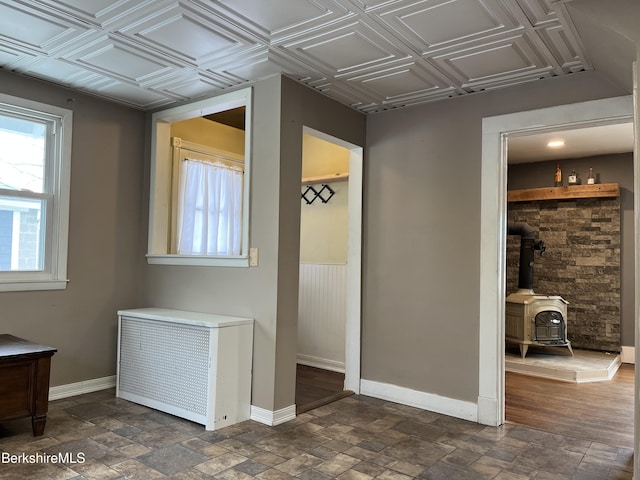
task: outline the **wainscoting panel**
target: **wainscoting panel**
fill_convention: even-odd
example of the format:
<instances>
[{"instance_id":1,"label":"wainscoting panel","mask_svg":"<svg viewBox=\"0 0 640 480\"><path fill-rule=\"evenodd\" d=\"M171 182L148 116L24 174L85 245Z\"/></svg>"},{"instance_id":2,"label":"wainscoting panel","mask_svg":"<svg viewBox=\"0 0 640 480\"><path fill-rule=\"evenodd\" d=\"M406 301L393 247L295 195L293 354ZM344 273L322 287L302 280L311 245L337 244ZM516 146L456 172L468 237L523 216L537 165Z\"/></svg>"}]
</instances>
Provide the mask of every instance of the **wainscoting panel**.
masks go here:
<instances>
[{"instance_id":1,"label":"wainscoting panel","mask_svg":"<svg viewBox=\"0 0 640 480\"><path fill-rule=\"evenodd\" d=\"M344 372L345 350L346 292L346 264L331 265L311 264L300 264L300 273L299 306L298 323L298 363L334 371Z\"/></svg>"}]
</instances>

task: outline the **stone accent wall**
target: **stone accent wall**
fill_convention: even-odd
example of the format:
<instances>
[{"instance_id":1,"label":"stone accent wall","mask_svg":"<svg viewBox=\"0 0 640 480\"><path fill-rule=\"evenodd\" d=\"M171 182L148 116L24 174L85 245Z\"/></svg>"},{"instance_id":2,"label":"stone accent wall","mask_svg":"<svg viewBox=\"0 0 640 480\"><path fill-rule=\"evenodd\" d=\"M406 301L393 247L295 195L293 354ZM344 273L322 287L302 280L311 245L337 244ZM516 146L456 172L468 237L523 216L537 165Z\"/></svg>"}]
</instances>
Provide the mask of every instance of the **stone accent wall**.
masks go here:
<instances>
[{"instance_id":1,"label":"stone accent wall","mask_svg":"<svg viewBox=\"0 0 640 480\"><path fill-rule=\"evenodd\" d=\"M618 198L591 199L534 201L508 204L508 219L512 221L525 221L536 230L536 238L545 241L546 251L542 257L536 252L534 264L534 292L540 294L559 295L569 302L567 325L568 337L574 348L620 352L620 277L620 202ZM517 290L519 261L520 236L507 235L507 295Z\"/></svg>"}]
</instances>

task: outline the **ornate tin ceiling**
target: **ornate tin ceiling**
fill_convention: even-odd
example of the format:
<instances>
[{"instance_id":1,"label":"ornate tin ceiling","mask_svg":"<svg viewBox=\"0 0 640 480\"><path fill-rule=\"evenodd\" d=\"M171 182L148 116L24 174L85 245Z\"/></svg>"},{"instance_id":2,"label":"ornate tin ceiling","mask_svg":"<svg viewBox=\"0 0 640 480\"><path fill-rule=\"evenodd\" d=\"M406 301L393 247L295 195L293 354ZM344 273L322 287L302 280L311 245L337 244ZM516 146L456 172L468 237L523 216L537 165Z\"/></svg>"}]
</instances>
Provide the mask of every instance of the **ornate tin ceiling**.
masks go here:
<instances>
[{"instance_id":1,"label":"ornate tin ceiling","mask_svg":"<svg viewBox=\"0 0 640 480\"><path fill-rule=\"evenodd\" d=\"M222 90L282 72L362 112L374 112L591 69L563 1L539 0L117 0L0 0L0 68L47 80L144 110L217 94Z\"/></svg>"}]
</instances>

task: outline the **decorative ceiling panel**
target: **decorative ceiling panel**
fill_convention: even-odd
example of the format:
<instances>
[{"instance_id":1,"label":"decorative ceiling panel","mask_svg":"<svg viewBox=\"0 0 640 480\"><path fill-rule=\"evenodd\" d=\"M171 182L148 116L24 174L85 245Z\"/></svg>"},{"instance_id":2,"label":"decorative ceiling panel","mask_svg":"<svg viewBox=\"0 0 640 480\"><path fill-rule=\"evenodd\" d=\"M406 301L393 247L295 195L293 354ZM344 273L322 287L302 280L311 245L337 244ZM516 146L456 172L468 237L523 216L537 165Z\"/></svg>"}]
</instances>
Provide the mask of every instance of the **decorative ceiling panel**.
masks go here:
<instances>
[{"instance_id":1,"label":"decorative ceiling panel","mask_svg":"<svg viewBox=\"0 0 640 480\"><path fill-rule=\"evenodd\" d=\"M31 51L36 54L44 54L64 44L74 37L86 31L80 22L73 23L70 19L55 15L45 9L33 8L27 5L22 5L17 2L9 2L9 4L2 2L0 6L0 41L7 46L13 46L24 51Z\"/></svg>"},{"instance_id":2,"label":"decorative ceiling panel","mask_svg":"<svg viewBox=\"0 0 640 480\"><path fill-rule=\"evenodd\" d=\"M195 8L188 8L183 5L175 4L171 6L140 19L133 24L119 29L122 34L140 42L145 47L158 50L197 67L201 67L217 58L237 54L241 51L251 49L256 43L232 28L228 28L229 24L215 16L206 16L208 12Z\"/></svg>"},{"instance_id":3,"label":"decorative ceiling panel","mask_svg":"<svg viewBox=\"0 0 640 480\"><path fill-rule=\"evenodd\" d=\"M459 49L461 45L503 33L523 28L497 0L447 0L427 1L423 0L401 5L393 4L376 12L375 15L384 26L395 31L414 49L421 55L429 55L445 48Z\"/></svg>"},{"instance_id":4,"label":"decorative ceiling panel","mask_svg":"<svg viewBox=\"0 0 640 480\"><path fill-rule=\"evenodd\" d=\"M353 77L348 80L352 84L357 85L357 90L369 91L376 104L381 104L394 107L403 106L409 101L413 103L419 100L425 101L445 98L456 94L456 88L450 86L442 80L432 76L422 62L418 64L411 62L384 70Z\"/></svg>"},{"instance_id":5,"label":"decorative ceiling panel","mask_svg":"<svg viewBox=\"0 0 640 480\"><path fill-rule=\"evenodd\" d=\"M352 0L352 3L356 5L365 12L369 12L377 8L390 4L397 3L401 2L398 0Z\"/></svg>"},{"instance_id":6,"label":"decorative ceiling panel","mask_svg":"<svg viewBox=\"0 0 640 480\"><path fill-rule=\"evenodd\" d=\"M230 24L236 25L255 34L258 39L265 43L281 42L289 38L304 34L324 25L330 24L353 15L349 9L332 0L327 0L265 1L257 2L253 0L196 0L208 6L214 11L218 11L227 18Z\"/></svg>"},{"instance_id":7,"label":"decorative ceiling panel","mask_svg":"<svg viewBox=\"0 0 640 480\"><path fill-rule=\"evenodd\" d=\"M175 66L168 62L163 57L128 44L117 38L112 36L91 43L71 57L70 60L89 69L115 79L124 80L141 85L159 77L171 74Z\"/></svg>"},{"instance_id":8,"label":"decorative ceiling panel","mask_svg":"<svg viewBox=\"0 0 640 480\"><path fill-rule=\"evenodd\" d=\"M149 8L158 9L162 5L167 4L167 0L51 0L45 0L37 1L23 0L23 2L28 2L34 4L41 4L47 7L47 10L51 12L61 12L83 21L96 27L108 28L113 26L116 22L121 22L126 18L129 22L132 16L138 11L144 11Z\"/></svg>"},{"instance_id":9,"label":"decorative ceiling panel","mask_svg":"<svg viewBox=\"0 0 640 480\"><path fill-rule=\"evenodd\" d=\"M313 79L324 78L322 74L314 70L310 67L282 54L282 51L266 48L262 48L254 52L250 52L230 58L225 62L218 62L214 65L215 71L227 78L233 83L244 82L262 79L283 72L288 72L289 75L299 79L305 79L306 84Z\"/></svg>"},{"instance_id":10,"label":"decorative ceiling panel","mask_svg":"<svg viewBox=\"0 0 640 480\"><path fill-rule=\"evenodd\" d=\"M177 77L168 79L153 86L155 91L164 93L170 98L176 98L184 100L202 98L215 95L228 86L229 83L210 75L205 75L189 70L185 70ZM171 103L168 99L165 103Z\"/></svg>"},{"instance_id":11,"label":"decorative ceiling panel","mask_svg":"<svg viewBox=\"0 0 640 480\"><path fill-rule=\"evenodd\" d=\"M559 22L554 26L545 26L545 29L540 32L542 37L549 39L550 48L559 55L559 59L566 71L576 72L582 70L591 70L592 66L584 51L584 47L580 38L565 6L565 0L559 0L554 4Z\"/></svg>"},{"instance_id":12,"label":"decorative ceiling panel","mask_svg":"<svg viewBox=\"0 0 640 480\"><path fill-rule=\"evenodd\" d=\"M149 109L167 104L167 98L159 92L155 92L149 89L145 89L142 95L139 89L135 86L122 82L113 82L98 89L97 89L102 96L116 100L117 99L137 108L145 109Z\"/></svg>"},{"instance_id":13,"label":"decorative ceiling panel","mask_svg":"<svg viewBox=\"0 0 640 480\"><path fill-rule=\"evenodd\" d=\"M538 33L550 50L551 54L557 59L562 68L566 72L573 72L583 70L585 66L578 51L578 46L568 38L566 29L559 26L551 26L551 27L538 30Z\"/></svg>"},{"instance_id":14,"label":"decorative ceiling panel","mask_svg":"<svg viewBox=\"0 0 640 480\"><path fill-rule=\"evenodd\" d=\"M71 64L60 60L48 58L38 59L32 62L26 67L15 69L18 71L25 70L32 74L46 80L63 83L66 86L81 86L87 83L92 78L92 73L77 65Z\"/></svg>"},{"instance_id":15,"label":"decorative ceiling panel","mask_svg":"<svg viewBox=\"0 0 640 480\"><path fill-rule=\"evenodd\" d=\"M325 31L285 44L280 47L287 54L331 76L338 77L364 69L379 68L387 65L391 62L405 59L409 56L374 28L363 22L349 22Z\"/></svg>"},{"instance_id":16,"label":"decorative ceiling panel","mask_svg":"<svg viewBox=\"0 0 640 480\"><path fill-rule=\"evenodd\" d=\"M378 95L387 100L408 95L414 95L422 92L438 90L440 87L423 76L411 65L391 72L386 72L361 80L363 85L373 90Z\"/></svg>"},{"instance_id":17,"label":"decorative ceiling panel","mask_svg":"<svg viewBox=\"0 0 640 480\"><path fill-rule=\"evenodd\" d=\"M434 57L433 61L444 71L459 82L462 88L469 88L474 90L483 89L490 86L492 82L525 77L531 79L547 76L552 72L553 67L541 59L538 53L524 36L491 43L451 54Z\"/></svg>"},{"instance_id":18,"label":"decorative ceiling panel","mask_svg":"<svg viewBox=\"0 0 640 480\"><path fill-rule=\"evenodd\" d=\"M362 111L371 111L365 109L373 109L374 112L379 104L373 97L367 96L363 91L358 91L345 82L318 82L315 87L319 91L328 96L346 105Z\"/></svg>"},{"instance_id":19,"label":"decorative ceiling panel","mask_svg":"<svg viewBox=\"0 0 640 480\"><path fill-rule=\"evenodd\" d=\"M545 0L517 0L518 4L531 23L534 27L543 26L549 23L554 23L558 20L555 12Z\"/></svg>"},{"instance_id":20,"label":"decorative ceiling panel","mask_svg":"<svg viewBox=\"0 0 640 480\"><path fill-rule=\"evenodd\" d=\"M0 67L50 81L145 110L216 94L281 72L355 109L368 113L486 90L592 68L563 1L535 0L229 0L0 0Z\"/></svg>"}]
</instances>

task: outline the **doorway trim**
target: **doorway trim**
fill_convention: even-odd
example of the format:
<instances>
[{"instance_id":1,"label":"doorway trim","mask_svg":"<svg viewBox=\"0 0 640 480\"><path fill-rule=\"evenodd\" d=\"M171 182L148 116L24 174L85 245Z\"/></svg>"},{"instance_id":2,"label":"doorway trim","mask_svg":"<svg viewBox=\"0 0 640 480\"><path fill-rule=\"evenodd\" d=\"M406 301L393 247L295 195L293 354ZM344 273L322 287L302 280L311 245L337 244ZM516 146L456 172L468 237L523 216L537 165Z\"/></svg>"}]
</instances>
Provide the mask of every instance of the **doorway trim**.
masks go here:
<instances>
[{"instance_id":1,"label":"doorway trim","mask_svg":"<svg viewBox=\"0 0 640 480\"><path fill-rule=\"evenodd\" d=\"M618 97L584 102L484 118L482 144L480 270L479 335L479 366L478 423L495 426L503 424L505 420L504 357L505 275L507 187L507 138L510 134L536 131L556 127L561 128L607 124L633 121L633 96ZM638 177L640 172L634 171L634 199L639 197Z\"/></svg>"},{"instance_id":2,"label":"doorway trim","mask_svg":"<svg viewBox=\"0 0 640 480\"><path fill-rule=\"evenodd\" d=\"M345 374L344 389L353 391L356 395L360 393L361 353L361 307L362 285L362 223L363 181L363 147L356 145L306 126L303 126L303 134L307 134L345 148L349 150L348 209L347 269L346 274L347 278L345 340Z\"/></svg>"}]
</instances>

